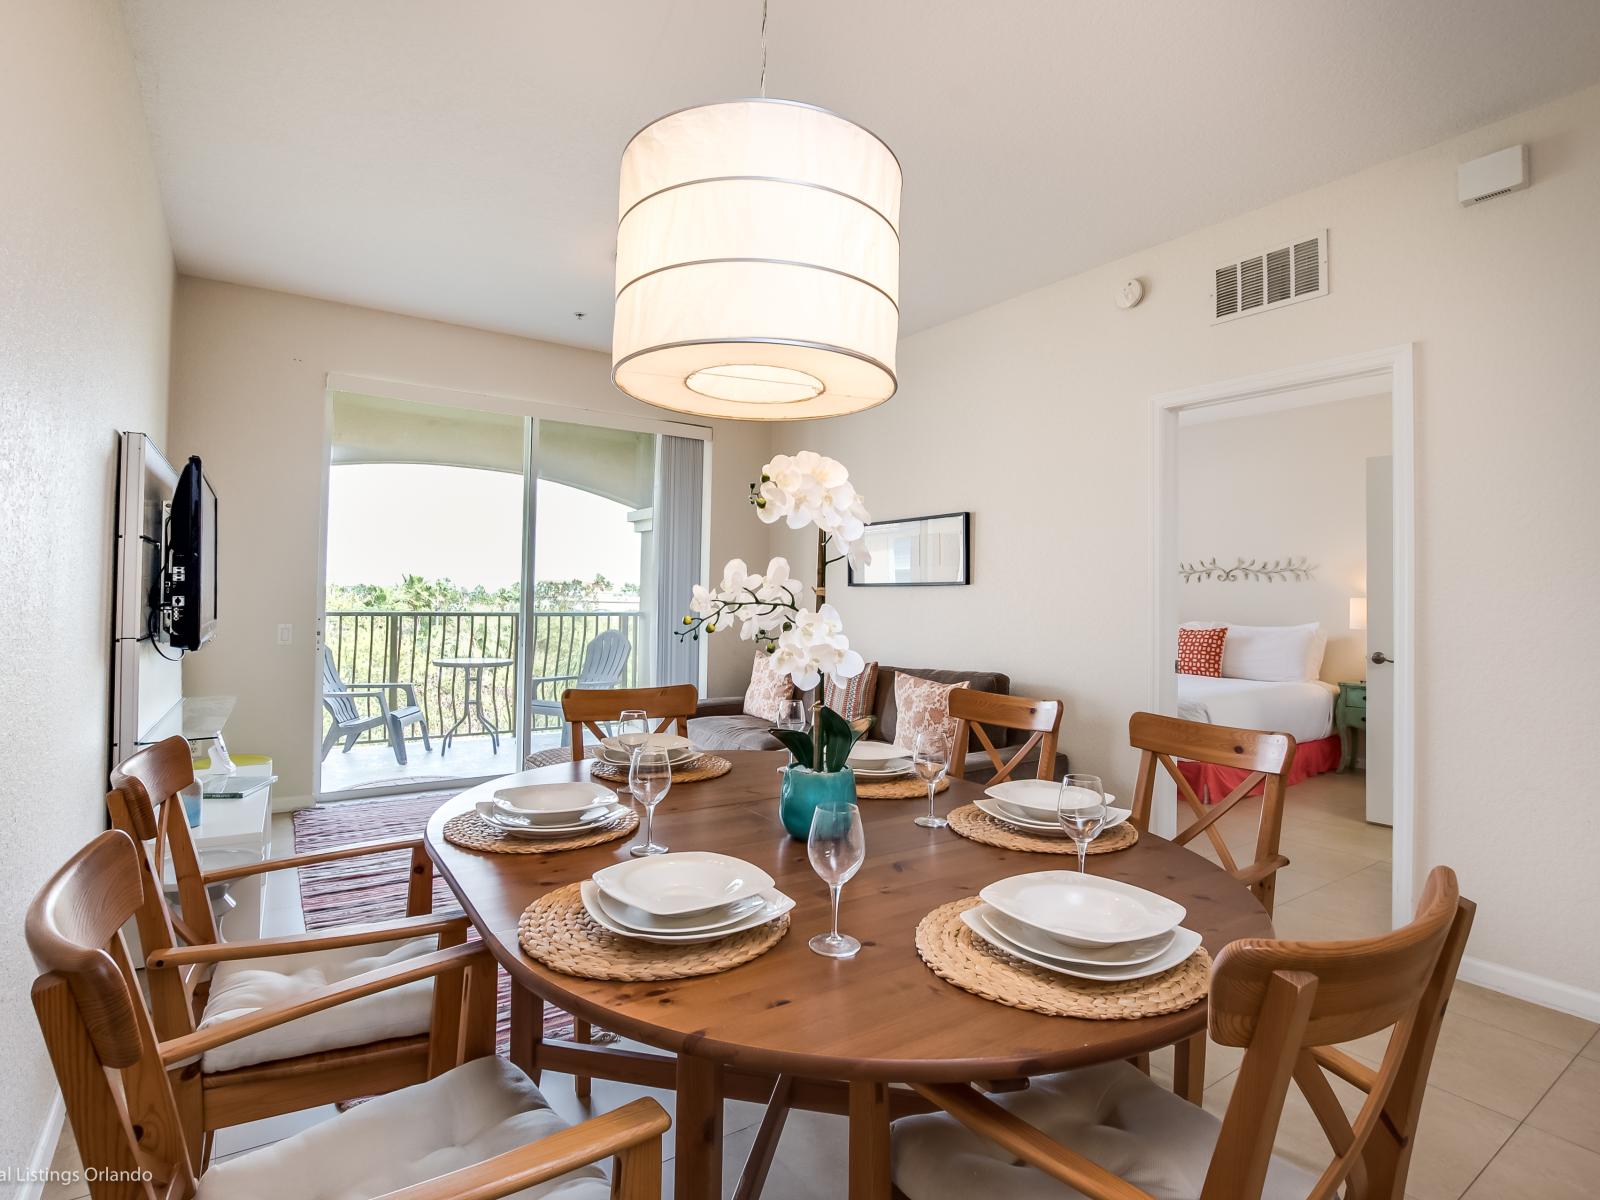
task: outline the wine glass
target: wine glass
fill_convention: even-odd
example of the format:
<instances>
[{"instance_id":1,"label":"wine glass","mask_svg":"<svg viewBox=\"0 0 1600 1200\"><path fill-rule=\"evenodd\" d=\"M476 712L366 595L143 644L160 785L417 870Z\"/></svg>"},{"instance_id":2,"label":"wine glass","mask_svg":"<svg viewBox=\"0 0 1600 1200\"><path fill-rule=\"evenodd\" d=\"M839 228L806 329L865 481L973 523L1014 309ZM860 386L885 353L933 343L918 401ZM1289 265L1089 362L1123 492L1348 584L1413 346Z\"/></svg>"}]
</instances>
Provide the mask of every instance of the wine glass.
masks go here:
<instances>
[{"instance_id":1,"label":"wine glass","mask_svg":"<svg viewBox=\"0 0 1600 1200\"><path fill-rule=\"evenodd\" d=\"M914 740L912 755L915 773L927 783L929 805L927 815L915 817L914 823L925 828L941 828L948 825L948 820L935 814L935 798L938 782L948 773L951 756L950 739L942 730L929 729L918 733Z\"/></svg>"},{"instance_id":2,"label":"wine glass","mask_svg":"<svg viewBox=\"0 0 1600 1200\"><path fill-rule=\"evenodd\" d=\"M630 764L638 749L645 745L649 739L649 728L647 712L641 709L625 709L620 712L617 724L617 740L629 754Z\"/></svg>"},{"instance_id":3,"label":"wine glass","mask_svg":"<svg viewBox=\"0 0 1600 1200\"><path fill-rule=\"evenodd\" d=\"M630 855L637 857L666 853L668 848L653 841L653 814L656 806L670 790L672 782L670 757L665 750L650 748L646 746L632 751L629 773L629 787L636 801L645 807L645 819L642 840L629 848Z\"/></svg>"},{"instance_id":4,"label":"wine glass","mask_svg":"<svg viewBox=\"0 0 1600 1200\"><path fill-rule=\"evenodd\" d=\"M832 932L815 936L807 943L812 951L826 957L845 958L854 956L860 950L860 941L839 932L839 913L842 887L859 869L864 860L865 846L864 830L859 807L854 804L821 804L814 811L808 841L808 856L812 866L821 879L829 885L832 903Z\"/></svg>"},{"instance_id":5,"label":"wine glass","mask_svg":"<svg viewBox=\"0 0 1600 1200\"><path fill-rule=\"evenodd\" d=\"M798 698L783 701L780 705L776 724L776 728L804 732L807 727L807 715L804 701ZM791 752L791 761L798 761L794 757Z\"/></svg>"},{"instance_id":6,"label":"wine glass","mask_svg":"<svg viewBox=\"0 0 1600 1200\"><path fill-rule=\"evenodd\" d=\"M1103 785L1100 777L1086 774L1069 774L1063 777L1058 798L1057 814L1059 823L1076 845L1080 873L1086 873L1086 858L1089 845L1104 827L1107 817Z\"/></svg>"}]
</instances>

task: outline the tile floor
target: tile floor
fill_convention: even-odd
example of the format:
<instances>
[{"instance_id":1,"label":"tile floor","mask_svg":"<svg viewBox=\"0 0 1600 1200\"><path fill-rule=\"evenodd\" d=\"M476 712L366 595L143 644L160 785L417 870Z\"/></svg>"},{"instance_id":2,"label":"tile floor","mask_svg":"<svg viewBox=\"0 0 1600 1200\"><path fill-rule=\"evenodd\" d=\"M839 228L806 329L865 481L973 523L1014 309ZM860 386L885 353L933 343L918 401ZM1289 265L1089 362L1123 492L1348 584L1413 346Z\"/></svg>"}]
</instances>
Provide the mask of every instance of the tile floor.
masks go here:
<instances>
[{"instance_id":1,"label":"tile floor","mask_svg":"<svg viewBox=\"0 0 1600 1200\"><path fill-rule=\"evenodd\" d=\"M1407 1193L1419 1200L1585 1200L1600 1195L1600 1032L1594 1023L1461 983L1445 1020L1423 1109L1422 1123ZM1280 874L1276 926L1286 937L1333 938L1379 933L1388 927L1390 871L1388 831L1363 822L1360 776L1327 775L1292 790L1282 848L1293 864ZM769 1200L836 1200L844 1194L844 1131L842 1119L796 1112L789 1119L765 1193ZM1293 1090L1276 1143L1280 1154L1320 1171L1330 1154L1305 1102ZM326 1108L227 1130L216 1139L219 1158L271 1142L333 1114ZM630 1086L597 1081L589 1108L577 1101L565 1076L546 1074L543 1087L555 1108L572 1121L616 1106L641 1093ZM730 1193L761 1116L755 1104L729 1104L725 1120L725 1187ZM272 877L265 903L267 933L292 933L302 928L296 881L288 874ZM1240 1052L1212 1045L1207 1058L1205 1106L1220 1113L1230 1096ZM1242 806L1221 823L1231 844L1244 848L1254 832L1254 815ZM68 1171L78 1164L70 1134L63 1137L55 1166ZM1374 1064L1382 1039L1365 1039L1346 1048ZM46 1188L45 1200L79 1200L87 1190L71 1186ZM276 852L289 853L292 834L285 816L275 826ZM1152 1063L1155 1075L1170 1078L1169 1051ZM1336 1084L1348 1105L1355 1090ZM671 1110L670 1095L656 1094Z\"/></svg>"}]
</instances>

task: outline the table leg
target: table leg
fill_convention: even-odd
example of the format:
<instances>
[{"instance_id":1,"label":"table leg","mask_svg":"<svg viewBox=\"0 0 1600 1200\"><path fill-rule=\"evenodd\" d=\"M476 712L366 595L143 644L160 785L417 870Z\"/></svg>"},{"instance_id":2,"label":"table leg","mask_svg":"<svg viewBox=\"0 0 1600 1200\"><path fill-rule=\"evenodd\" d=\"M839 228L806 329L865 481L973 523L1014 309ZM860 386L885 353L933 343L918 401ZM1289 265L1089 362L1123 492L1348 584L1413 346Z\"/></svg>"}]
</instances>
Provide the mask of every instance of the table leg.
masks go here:
<instances>
[{"instance_id":1,"label":"table leg","mask_svg":"<svg viewBox=\"0 0 1600 1200\"><path fill-rule=\"evenodd\" d=\"M539 1056L538 1051L543 1039L544 1007L542 999L521 985L513 978L511 982L509 1052L510 1060L536 1082L540 1079Z\"/></svg>"},{"instance_id":2,"label":"table leg","mask_svg":"<svg viewBox=\"0 0 1600 1200\"><path fill-rule=\"evenodd\" d=\"M848 1192L849 1200L889 1200L891 1193L889 1088L885 1083L852 1081L849 1086L849 1109Z\"/></svg>"},{"instance_id":3,"label":"table leg","mask_svg":"<svg viewBox=\"0 0 1600 1200\"><path fill-rule=\"evenodd\" d=\"M676 1100L674 1172L676 1200L720 1200L721 1194L723 1104L721 1063L685 1052L678 1055L676 1069Z\"/></svg>"},{"instance_id":4,"label":"table leg","mask_svg":"<svg viewBox=\"0 0 1600 1200\"><path fill-rule=\"evenodd\" d=\"M1203 1100L1207 1037L1205 1033L1201 1033L1175 1045L1173 1092L1196 1105L1201 1105Z\"/></svg>"},{"instance_id":5,"label":"table leg","mask_svg":"<svg viewBox=\"0 0 1600 1200\"><path fill-rule=\"evenodd\" d=\"M476 681L474 695L474 706L481 724L490 735L493 752L498 754L498 743L499 731L489 718L483 706L482 695L482 686L485 669L481 667L475 671Z\"/></svg>"}]
</instances>

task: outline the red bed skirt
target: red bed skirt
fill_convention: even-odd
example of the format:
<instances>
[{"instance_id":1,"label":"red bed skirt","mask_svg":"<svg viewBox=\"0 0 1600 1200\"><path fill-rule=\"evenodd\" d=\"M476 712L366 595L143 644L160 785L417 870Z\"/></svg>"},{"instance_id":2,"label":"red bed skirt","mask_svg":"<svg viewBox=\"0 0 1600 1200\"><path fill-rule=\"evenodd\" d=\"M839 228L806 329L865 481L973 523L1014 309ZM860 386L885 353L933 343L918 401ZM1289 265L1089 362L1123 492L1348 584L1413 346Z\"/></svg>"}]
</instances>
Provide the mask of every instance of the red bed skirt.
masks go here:
<instances>
[{"instance_id":1,"label":"red bed skirt","mask_svg":"<svg viewBox=\"0 0 1600 1200\"><path fill-rule=\"evenodd\" d=\"M1225 797L1250 774L1243 769L1205 764L1180 759L1178 768L1203 802L1210 804ZM1341 757L1341 739L1335 734L1318 740L1298 743L1295 750L1295 756L1286 781L1288 785L1337 769ZM1259 784L1250 794L1260 794L1263 785Z\"/></svg>"}]
</instances>

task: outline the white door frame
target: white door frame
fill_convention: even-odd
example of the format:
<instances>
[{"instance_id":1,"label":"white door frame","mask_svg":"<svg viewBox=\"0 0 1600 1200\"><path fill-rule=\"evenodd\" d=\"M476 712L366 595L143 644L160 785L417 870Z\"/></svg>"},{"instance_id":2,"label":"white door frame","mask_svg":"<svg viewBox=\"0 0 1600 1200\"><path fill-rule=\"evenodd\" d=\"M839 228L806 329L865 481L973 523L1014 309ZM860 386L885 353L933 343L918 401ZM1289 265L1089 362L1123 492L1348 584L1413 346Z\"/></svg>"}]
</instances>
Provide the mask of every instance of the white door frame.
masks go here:
<instances>
[{"instance_id":1,"label":"white door frame","mask_svg":"<svg viewBox=\"0 0 1600 1200\"><path fill-rule=\"evenodd\" d=\"M1371 379L1375 391L1387 386L1390 392L1394 475L1393 513L1394 656L1394 793L1392 923L1398 927L1412 916L1416 868L1414 858L1414 727L1416 664L1414 580L1414 502L1415 486L1413 347L1412 343L1161 394L1152 398L1152 521L1151 570L1156 589L1151 643L1155 648L1150 689L1153 712L1176 712L1175 680L1170 666L1175 659L1178 616L1178 446L1179 412L1252 399L1265 411L1293 405L1293 394L1309 387ZM1176 826L1175 796L1169 788L1158 800L1154 818L1158 832L1170 834Z\"/></svg>"}]
</instances>

